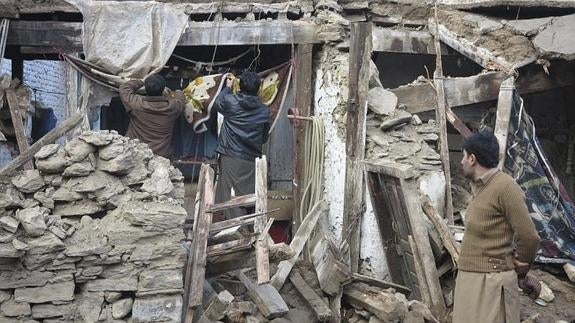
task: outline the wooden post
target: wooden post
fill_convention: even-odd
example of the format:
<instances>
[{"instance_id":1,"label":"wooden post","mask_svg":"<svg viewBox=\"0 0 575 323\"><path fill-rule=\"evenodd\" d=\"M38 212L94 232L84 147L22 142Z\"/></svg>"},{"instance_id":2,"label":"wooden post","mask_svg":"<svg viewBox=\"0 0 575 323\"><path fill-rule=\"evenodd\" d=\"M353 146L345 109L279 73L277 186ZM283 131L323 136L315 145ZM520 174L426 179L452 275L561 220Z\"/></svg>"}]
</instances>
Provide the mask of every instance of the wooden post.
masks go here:
<instances>
[{"instance_id":1,"label":"wooden post","mask_svg":"<svg viewBox=\"0 0 575 323\"><path fill-rule=\"evenodd\" d=\"M29 144L24 131L24 125L23 127L22 117L17 97L13 89L6 89L5 92L10 111L19 150L20 154L24 153L29 148ZM24 163L23 168L26 169L33 169L33 164L31 160L29 160Z\"/></svg>"},{"instance_id":2,"label":"wooden post","mask_svg":"<svg viewBox=\"0 0 575 323\"><path fill-rule=\"evenodd\" d=\"M503 169L506 156L507 144L507 140L509 125L513 99L513 93L515 89L513 77L510 77L501 83L498 99L496 121L494 132L494 134L499 143L499 161L498 168Z\"/></svg>"},{"instance_id":3,"label":"wooden post","mask_svg":"<svg viewBox=\"0 0 575 323\"><path fill-rule=\"evenodd\" d=\"M316 318L321 322L327 321L331 318L332 314L331 310L325 303L305 281L298 271L293 271L290 276L290 280L296 289L308 305L313 311Z\"/></svg>"},{"instance_id":4,"label":"wooden post","mask_svg":"<svg viewBox=\"0 0 575 323\"><path fill-rule=\"evenodd\" d=\"M298 110L298 115L306 117L311 115L312 95L312 64L313 44L298 44L296 54L295 83L295 105ZM299 213L301 201L304 189L305 188L299 185L303 182L301 177L303 173L304 163L303 164L304 148L305 128L301 126L298 128L294 128L294 132L293 148L294 152L293 171L293 180L292 187L294 206L294 210L292 218L292 235L295 235L301 223L303 215ZM302 123L294 120L294 124Z\"/></svg>"},{"instance_id":5,"label":"wooden post","mask_svg":"<svg viewBox=\"0 0 575 323\"><path fill-rule=\"evenodd\" d=\"M453 212L453 204L451 188L451 174L449 156L449 149L447 135L447 122L446 109L447 111L444 83L443 81L442 60L438 32L436 32L434 39L436 51L436 67L434 73L434 82L437 98L436 117L439 129L440 149L440 154L445 176L446 183L445 192L445 204L444 215L452 225L454 223ZM437 4L435 10L435 26L437 31L438 25L437 10Z\"/></svg>"},{"instance_id":6,"label":"wooden post","mask_svg":"<svg viewBox=\"0 0 575 323\"><path fill-rule=\"evenodd\" d=\"M213 169L207 164L202 164L202 170L200 172L204 174L203 186L198 188L201 192L201 202L197 213L197 217L194 222L194 230L193 239L191 247L191 258L188 262L189 267L187 269L189 273L190 279L186 284L185 288L188 292L188 303L186 308L187 314L185 318L186 323L192 323L194 309L202 304L202 297L205 274L206 256L208 235L212 217L210 213L205 211L214 203L213 183L214 173Z\"/></svg>"},{"instance_id":7,"label":"wooden post","mask_svg":"<svg viewBox=\"0 0 575 323\"><path fill-rule=\"evenodd\" d=\"M274 318L279 317L287 313L289 309L287 305L277 290L270 284L265 284L259 285L255 284L240 271L236 271L236 275L247 289L249 296L256 305L264 317L270 320Z\"/></svg>"},{"instance_id":8,"label":"wooden post","mask_svg":"<svg viewBox=\"0 0 575 323\"><path fill-rule=\"evenodd\" d=\"M256 158L255 191L256 201L255 203L256 213L260 213L265 214L267 211L267 161L265 155L260 158ZM263 284L269 282L270 278L269 269L269 258L268 239L258 239L256 242L256 259L257 281L258 284ZM258 234L262 232L266 226L267 218L266 214L255 219L254 227L254 231Z\"/></svg>"},{"instance_id":9,"label":"wooden post","mask_svg":"<svg viewBox=\"0 0 575 323\"><path fill-rule=\"evenodd\" d=\"M370 67L372 40L371 32L373 24L364 22L351 24L351 39L349 67L349 95L346 125L346 164L342 242L346 239L349 243L350 255L350 270L357 273L359 264L360 232L360 225L365 206L365 185L363 169L360 164L364 157L365 153L367 98Z\"/></svg>"}]
</instances>

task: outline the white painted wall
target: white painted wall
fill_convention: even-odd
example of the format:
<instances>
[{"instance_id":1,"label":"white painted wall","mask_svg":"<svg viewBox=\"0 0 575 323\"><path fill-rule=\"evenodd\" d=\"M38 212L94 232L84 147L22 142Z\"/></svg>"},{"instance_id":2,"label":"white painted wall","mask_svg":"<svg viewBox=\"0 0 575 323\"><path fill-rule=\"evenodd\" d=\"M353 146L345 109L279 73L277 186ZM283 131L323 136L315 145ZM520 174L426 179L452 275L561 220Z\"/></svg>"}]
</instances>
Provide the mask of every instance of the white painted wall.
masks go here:
<instances>
[{"instance_id":1,"label":"white painted wall","mask_svg":"<svg viewBox=\"0 0 575 323\"><path fill-rule=\"evenodd\" d=\"M329 228L336 240L340 241L343 222L344 193L346 153L345 148L345 118L344 114L348 96L348 76L349 54L340 52L332 47L325 46L315 64L314 107L315 114L323 117L326 131L324 178L324 191L325 197L329 204ZM388 271L382 242L368 192L366 187L366 212L361 223L360 272L382 279L387 277Z\"/></svg>"}]
</instances>

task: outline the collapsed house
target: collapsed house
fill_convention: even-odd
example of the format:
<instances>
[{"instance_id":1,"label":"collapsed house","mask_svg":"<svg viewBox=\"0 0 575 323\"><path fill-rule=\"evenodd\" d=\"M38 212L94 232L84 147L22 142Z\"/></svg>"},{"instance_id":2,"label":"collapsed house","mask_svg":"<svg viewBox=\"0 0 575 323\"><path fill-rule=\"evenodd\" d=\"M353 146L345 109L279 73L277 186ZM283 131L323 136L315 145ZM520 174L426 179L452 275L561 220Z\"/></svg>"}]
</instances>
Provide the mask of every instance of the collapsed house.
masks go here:
<instances>
[{"instance_id":1,"label":"collapsed house","mask_svg":"<svg viewBox=\"0 0 575 323\"><path fill-rule=\"evenodd\" d=\"M239 221L211 223L211 213L231 205L212 205L214 173L200 164L213 164L215 139L207 110L193 110L183 116L174 145L180 157L170 165L154 156L143 145L121 138L128 120L113 92L119 77L143 77L149 70L119 65L109 54L120 60L134 48L145 48L156 41L136 37L107 42L86 36L98 19L97 10L83 8L79 1L51 1L39 4L33 1L0 2L5 36L6 56L12 59L12 76L1 81L5 101L2 120L19 120L17 112L30 115L32 96L15 78L23 79L21 61L42 58L61 59L67 63L66 106L58 127L28 146L32 131L30 117L2 128L13 157L0 172L6 177L2 221L1 319L5 321L70 322L122 321L145 322L173 321L282 322L342 321L349 322L449 322L453 282L467 204L472 194L458 169L462 139L472 131L491 129L500 140L502 165L525 190L530 213L544 242L537 260L541 267L573 280L575 210L571 197L575 195L573 90L575 83L574 45L575 6L568 1L478 1L440 0L438 9L415 1L363 1L233 2L172 1L168 19L157 12L160 46L143 61L167 76L171 89L184 89L201 77L203 84L211 84L199 106L208 109L226 72L255 66L262 77L276 74L275 92L269 103L276 117L254 195L235 198L232 205L256 205L257 214ZM558 299L542 294L537 301L549 304L542 320L572 320L575 314L571 308L561 308L559 297L573 301L573 290L547 279ZM67 133L67 144L50 145ZM521 318L537 314L526 307ZM113 32L98 26L99 36ZM81 132L91 127L105 132Z\"/></svg>"}]
</instances>

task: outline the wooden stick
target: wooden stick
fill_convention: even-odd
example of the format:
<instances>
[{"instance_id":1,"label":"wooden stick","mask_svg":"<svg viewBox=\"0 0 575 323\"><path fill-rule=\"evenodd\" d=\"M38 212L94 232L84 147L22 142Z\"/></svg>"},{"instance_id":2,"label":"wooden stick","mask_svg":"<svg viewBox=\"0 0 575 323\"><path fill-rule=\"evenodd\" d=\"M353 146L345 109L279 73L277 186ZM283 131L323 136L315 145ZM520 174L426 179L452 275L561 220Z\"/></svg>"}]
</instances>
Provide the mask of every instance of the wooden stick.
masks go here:
<instances>
[{"instance_id":1,"label":"wooden stick","mask_svg":"<svg viewBox=\"0 0 575 323\"><path fill-rule=\"evenodd\" d=\"M459 256L459 251L455 243L454 238L449 229L447 225L431 204L428 198L424 198L422 202L422 209L429 219L434 225L439 234L444 246L451 256L456 265L458 264Z\"/></svg>"},{"instance_id":2,"label":"wooden stick","mask_svg":"<svg viewBox=\"0 0 575 323\"><path fill-rule=\"evenodd\" d=\"M267 212L267 161L265 155L260 158L256 158L255 192L256 200L255 204L256 208L256 212L265 213ZM269 266L269 252L267 239L256 241L256 256L257 284L264 284L270 281ZM254 229L257 234L262 234L268 217L264 215L257 218L254 224Z\"/></svg>"},{"instance_id":3,"label":"wooden stick","mask_svg":"<svg viewBox=\"0 0 575 323\"><path fill-rule=\"evenodd\" d=\"M247 206L251 206L255 204L256 198L255 194L250 194L246 195L240 196L232 198L228 201L212 205L207 211L211 213L228 209L238 207Z\"/></svg>"},{"instance_id":4,"label":"wooden stick","mask_svg":"<svg viewBox=\"0 0 575 323\"><path fill-rule=\"evenodd\" d=\"M21 166L28 161L44 146L53 143L62 136L74 128L83 120L84 116L78 114L74 114L68 118L57 127L53 129L33 144L25 151L11 161L0 170L0 176L8 175L16 170Z\"/></svg>"},{"instance_id":5,"label":"wooden stick","mask_svg":"<svg viewBox=\"0 0 575 323\"><path fill-rule=\"evenodd\" d=\"M256 305L262 314L267 319L272 319L283 315L289 311L289 308L277 290L271 284L263 284L259 285L255 284L240 271L236 271L236 275L244 285L248 291L248 295Z\"/></svg>"},{"instance_id":6,"label":"wooden stick","mask_svg":"<svg viewBox=\"0 0 575 323\"><path fill-rule=\"evenodd\" d=\"M210 246L207 247L207 256L209 257L220 256L226 254L233 253L237 251L247 249L251 247L253 242L256 240L255 237L250 237L248 238L244 238L232 241L222 243Z\"/></svg>"},{"instance_id":7,"label":"wooden stick","mask_svg":"<svg viewBox=\"0 0 575 323\"><path fill-rule=\"evenodd\" d=\"M15 133L20 154L24 153L25 151L29 149L29 144L24 131L24 126L22 120L22 116L20 110L18 99L14 90L12 89L6 89L5 93L7 100ZM34 168L32 161L29 160L24 163L23 168L28 170Z\"/></svg>"},{"instance_id":8,"label":"wooden stick","mask_svg":"<svg viewBox=\"0 0 575 323\"><path fill-rule=\"evenodd\" d=\"M290 280L296 289L305 301L313 311L317 319L322 322L326 321L330 319L332 315L332 313L330 309L321 298L305 281L300 274L300 273L294 270L290 275Z\"/></svg>"},{"instance_id":9,"label":"wooden stick","mask_svg":"<svg viewBox=\"0 0 575 323\"><path fill-rule=\"evenodd\" d=\"M271 284L277 289L281 289L304 247L317 223L319 218L327 209L327 205L325 201L322 201L316 205L310 212L303 221L300 226L289 247L294 251L294 256L287 260L281 261L276 272L271 280Z\"/></svg>"},{"instance_id":10,"label":"wooden stick","mask_svg":"<svg viewBox=\"0 0 575 323\"><path fill-rule=\"evenodd\" d=\"M274 221L274 219L273 218L269 218L267 223L263 230L258 237L258 241L260 241L264 240L267 236L270 229Z\"/></svg>"},{"instance_id":11,"label":"wooden stick","mask_svg":"<svg viewBox=\"0 0 575 323\"><path fill-rule=\"evenodd\" d=\"M515 89L513 76L502 82L498 98L496 120L494 134L499 143L499 161L498 168L503 170L506 156L508 131L513 100L513 93Z\"/></svg>"},{"instance_id":12,"label":"wooden stick","mask_svg":"<svg viewBox=\"0 0 575 323\"><path fill-rule=\"evenodd\" d=\"M289 119L293 119L309 121L313 121L313 118L309 117L301 116L291 115L287 115L288 120Z\"/></svg>"},{"instance_id":13,"label":"wooden stick","mask_svg":"<svg viewBox=\"0 0 575 323\"><path fill-rule=\"evenodd\" d=\"M357 281L365 283L369 285L375 286L383 288L393 288L402 293L408 295L412 292L408 287L390 282L359 274L360 273L353 273L352 276L353 281Z\"/></svg>"}]
</instances>

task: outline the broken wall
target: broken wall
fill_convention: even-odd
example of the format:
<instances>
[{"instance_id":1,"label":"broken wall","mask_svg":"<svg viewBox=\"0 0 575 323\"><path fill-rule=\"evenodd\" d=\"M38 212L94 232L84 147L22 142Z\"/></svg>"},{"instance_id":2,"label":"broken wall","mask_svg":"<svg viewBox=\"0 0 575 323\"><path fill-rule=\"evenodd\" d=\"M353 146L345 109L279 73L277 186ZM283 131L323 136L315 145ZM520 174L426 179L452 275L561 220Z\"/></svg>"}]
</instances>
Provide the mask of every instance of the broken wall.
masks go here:
<instances>
[{"instance_id":1,"label":"broken wall","mask_svg":"<svg viewBox=\"0 0 575 323\"><path fill-rule=\"evenodd\" d=\"M341 232L343 225L343 216L346 160L345 137L345 112L348 95L348 79L349 53L342 52L334 47L327 45L317 54L315 65L314 104L315 114L323 118L326 131L324 174L324 195L329 204L329 227L335 239L339 241L341 237ZM382 243L366 186L366 211L361 224L360 271L372 274L378 278L384 278L388 276L387 266Z\"/></svg>"}]
</instances>

